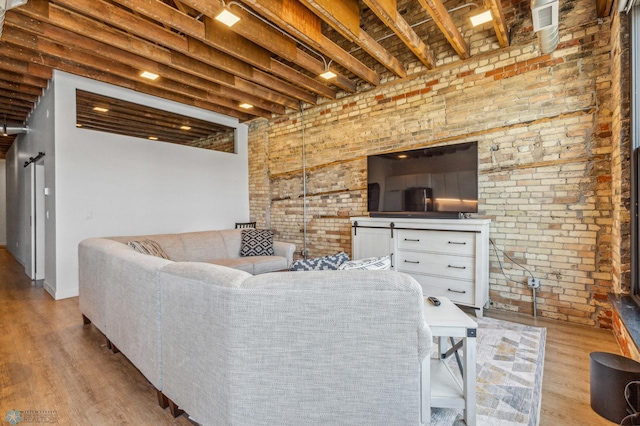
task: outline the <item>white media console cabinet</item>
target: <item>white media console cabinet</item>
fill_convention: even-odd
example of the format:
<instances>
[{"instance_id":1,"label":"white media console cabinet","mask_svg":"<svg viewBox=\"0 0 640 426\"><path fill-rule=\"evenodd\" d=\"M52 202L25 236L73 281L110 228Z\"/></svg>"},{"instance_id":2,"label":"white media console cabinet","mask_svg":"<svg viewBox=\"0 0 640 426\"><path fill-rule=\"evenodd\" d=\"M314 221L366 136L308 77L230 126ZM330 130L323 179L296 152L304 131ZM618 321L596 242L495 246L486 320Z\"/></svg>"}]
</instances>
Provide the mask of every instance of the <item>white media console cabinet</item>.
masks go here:
<instances>
[{"instance_id":1,"label":"white media console cabinet","mask_svg":"<svg viewBox=\"0 0 640 426\"><path fill-rule=\"evenodd\" d=\"M489 297L489 219L459 219L368 217L352 217L352 258L357 259L390 255L392 260L392 269L409 274L421 284L424 296L446 297L457 304L475 308L477 317L482 317L484 308L488 307Z\"/></svg>"}]
</instances>

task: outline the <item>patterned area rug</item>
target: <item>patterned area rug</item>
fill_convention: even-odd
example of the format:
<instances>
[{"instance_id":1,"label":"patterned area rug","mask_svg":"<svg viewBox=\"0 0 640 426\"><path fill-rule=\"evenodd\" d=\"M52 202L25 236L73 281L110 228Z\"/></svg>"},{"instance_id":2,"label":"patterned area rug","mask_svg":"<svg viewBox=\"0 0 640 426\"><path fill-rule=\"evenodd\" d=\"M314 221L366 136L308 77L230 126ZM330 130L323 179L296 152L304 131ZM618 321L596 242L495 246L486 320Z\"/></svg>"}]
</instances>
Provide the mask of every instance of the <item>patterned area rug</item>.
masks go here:
<instances>
[{"instance_id":1,"label":"patterned area rug","mask_svg":"<svg viewBox=\"0 0 640 426\"><path fill-rule=\"evenodd\" d=\"M539 422L541 401L541 392L545 347L546 329L518 324L490 318L474 319L478 324L477 343L477 426L537 426ZM438 426L465 426L461 410L432 408L431 425ZM454 356L448 360L452 371L459 373ZM437 357L437 347L434 347L434 356Z\"/></svg>"}]
</instances>

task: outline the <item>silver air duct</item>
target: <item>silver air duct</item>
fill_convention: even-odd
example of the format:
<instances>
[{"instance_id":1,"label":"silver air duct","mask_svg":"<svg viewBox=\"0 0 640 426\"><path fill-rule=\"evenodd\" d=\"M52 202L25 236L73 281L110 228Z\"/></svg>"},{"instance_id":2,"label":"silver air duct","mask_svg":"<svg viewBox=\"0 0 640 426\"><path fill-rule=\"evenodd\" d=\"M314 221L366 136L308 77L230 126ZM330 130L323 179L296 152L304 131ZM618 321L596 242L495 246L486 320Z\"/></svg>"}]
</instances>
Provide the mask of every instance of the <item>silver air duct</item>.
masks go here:
<instances>
[{"instance_id":1,"label":"silver air duct","mask_svg":"<svg viewBox=\"0 0 640 426\"><path fill-rule=\"evenodd\" d=\"M534 32L538 33L539 46L542 53L546 54L555 50L558 44L559 39L558 20L558 0L532 0L531 4Z\"/></svg>"},{"instance_id":2,"label":"silver air duct","mask_svg":"<svg viewBox=\"0 0 640 426\"><path fill-rule=\"evenodd\" d=\"M19 6L26 4L28 0L0 0L0 38L2 37L2 33L5 15L6 11Z\"/></svg>"},{"instance_id":3,"label":"silver air duct","mask_svg":"<svg viewBox=\"0 0 640 426\"><path fill-rule=\"evenodd\" d=\"M12 135L23 134L28 132L28 127L23 125L11 123L7 123L5 122L2 126L2 136L7 136Z\"/></svg>"}]
</instances>

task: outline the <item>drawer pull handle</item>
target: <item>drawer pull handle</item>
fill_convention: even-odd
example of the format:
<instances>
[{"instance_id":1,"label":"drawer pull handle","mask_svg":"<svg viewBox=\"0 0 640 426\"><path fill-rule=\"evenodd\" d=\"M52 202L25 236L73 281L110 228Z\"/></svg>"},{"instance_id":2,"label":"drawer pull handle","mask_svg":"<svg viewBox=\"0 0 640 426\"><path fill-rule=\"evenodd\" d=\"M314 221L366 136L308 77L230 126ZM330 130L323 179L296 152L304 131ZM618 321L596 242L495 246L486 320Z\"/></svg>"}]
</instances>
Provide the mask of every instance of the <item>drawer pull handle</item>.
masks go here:
<instances>
[{"instance_id":1,"label":"drawer pull handle","mask_svg":"<svg viewBox=\"0 0 640 426\"><path fill-rule=\"evenodd\" d=\"M410 239L406 238L403 240L413 242L418 242L421 240L417 239Z\"/></svg>"},{"instance_id":2,"label":"drawer pull handle","mask_svg":"<svg viewBox=\"0 0 640 426\"><path fill-rule=\"evenodd\" d=\"M465 245L468 243L464 242L448 241L448 244L461 245Z\"/></svg>"},{"instance_id":3,"label":"drawer pull handle","mask_svg":"<svg viewBox=\"0 0 640 426\"><path fill-rule=\"evenodd\" d=\"M446 265L449 267L447 268L461 269L463 270L467 268L464 266Z\"/></svg>"},{"instance_id":4,"label":"drawer pull handle","mask_svg":"<svg viewBox=\"0 0 640 426\"><path fill-rule=\"evenodd\" d=\"M455 289L448 288L448 291L451 292L464 294L467 292L463 290L462 291L458 290L453 290Z\"/></svg>"},{"instance_id":5,"label":"drawer pull handle","mask_svg":"<svg viewBox=\"0 0 640 426\"><path fill-rule=\"evenodd\" d=\"M417 261L404 260L405 263L419 264L421 262Z\"/></svg>"}]
</instances>

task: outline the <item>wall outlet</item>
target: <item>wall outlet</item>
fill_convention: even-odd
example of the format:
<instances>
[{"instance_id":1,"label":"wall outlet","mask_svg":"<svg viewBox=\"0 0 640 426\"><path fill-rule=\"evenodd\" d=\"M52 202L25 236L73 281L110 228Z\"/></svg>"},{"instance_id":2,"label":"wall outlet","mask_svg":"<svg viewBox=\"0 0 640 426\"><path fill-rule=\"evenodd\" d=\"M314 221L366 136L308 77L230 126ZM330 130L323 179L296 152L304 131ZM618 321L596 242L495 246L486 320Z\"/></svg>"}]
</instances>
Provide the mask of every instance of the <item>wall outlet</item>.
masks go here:
<instances>
[{"instance_id":1,"label":"wall outlet","mask_svg":"<svg viewBox=\"0 0 640 426\"><path fill-rule=\"evenodd\" d=\"M539 288L540 286L540 280L539 278L535 278L529 277L528 280L528 287L533 288Z\"/></svg>"}]
</instances>

